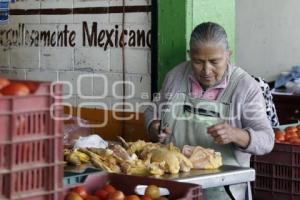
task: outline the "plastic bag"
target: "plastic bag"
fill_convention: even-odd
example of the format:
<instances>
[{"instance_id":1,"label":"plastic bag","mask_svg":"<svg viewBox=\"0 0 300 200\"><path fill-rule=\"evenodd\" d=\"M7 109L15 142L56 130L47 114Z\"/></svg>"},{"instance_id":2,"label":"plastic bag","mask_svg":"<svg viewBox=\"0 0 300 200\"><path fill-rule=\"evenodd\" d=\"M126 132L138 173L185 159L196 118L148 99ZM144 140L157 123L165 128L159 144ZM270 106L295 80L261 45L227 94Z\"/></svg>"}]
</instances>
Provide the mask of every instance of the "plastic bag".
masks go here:
<instances>
[{"instance_id":1,"label":"plastic bag","mask_svg":"<svg viewBox=\"0 0 300 200\"><path fill-rule=\"evenodd\" d=\"M88 129L88 121L76 116L74 116L70 119L66 121L65 120L64 129L64 146L67 147L72 147L77 139L80 137L82 137L89 136L91 131L89 127Z\"/></svg>"},{"instance_id":2,"label":"plastic bag","mask_svg":"<svg viewBox=\"0 0 300 200\"><path fill-rule=\"evenodd\" d=\"M74 148L103 148L103 149L107 148L108 144L109 143L105 141L98 135L94 134L86 137L80 137L75 141Z\"/></svg>"},{"instance_id":3,"label":"plastic bag","mask_svg":"<svg viewBox=\"0 0 300 200\"><path fill-rule=\"evenodd\" d=\"M293 81L287 82L285 85L287 92L290 92L294 94L295 95L299 95L300 93L300 78L297 79Z\"/></svg>"}]
</instances>

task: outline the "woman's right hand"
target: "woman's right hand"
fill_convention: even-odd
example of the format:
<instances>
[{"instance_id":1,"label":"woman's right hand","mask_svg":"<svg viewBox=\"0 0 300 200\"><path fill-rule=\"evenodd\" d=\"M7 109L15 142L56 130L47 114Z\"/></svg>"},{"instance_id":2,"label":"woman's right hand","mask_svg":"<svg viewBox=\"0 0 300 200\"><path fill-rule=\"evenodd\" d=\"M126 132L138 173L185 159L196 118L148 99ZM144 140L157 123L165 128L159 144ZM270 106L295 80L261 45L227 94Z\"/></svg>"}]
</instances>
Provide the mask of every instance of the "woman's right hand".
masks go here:
<instances>
[{"instance_id":1,"label":"woman's right hand","mask_svg":"<svg viewBox=\"0 0 300 200\"><path fill-rule=\"evenodd\" d=\"M158 142L162 143L170 136L171 132L172 132L170 128L168 127L164 129L160 132L160 120L153 120L149 127L150 139L153 142Z\"/></svg>"}]
</instances>

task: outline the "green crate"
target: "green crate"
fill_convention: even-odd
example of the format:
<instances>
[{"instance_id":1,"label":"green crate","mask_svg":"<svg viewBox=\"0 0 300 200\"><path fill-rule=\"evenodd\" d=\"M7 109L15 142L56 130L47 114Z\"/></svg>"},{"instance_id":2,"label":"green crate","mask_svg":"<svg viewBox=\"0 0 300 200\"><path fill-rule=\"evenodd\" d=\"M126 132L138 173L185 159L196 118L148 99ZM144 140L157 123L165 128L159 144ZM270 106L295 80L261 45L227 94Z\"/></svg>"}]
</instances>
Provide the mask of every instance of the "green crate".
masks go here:
<instances>
[{"instance_id":1,"label":"green crate","mask_svg":"<svg viewBox=\"0 0 300 200\"><path fill-rule=\"evenodd\" d=\"M101 170L93 168L87 168L84 172L80 173L70 172L64 172L64 186L72 185L80 183L83 183L86 178L89 174L95 173L101 171Z\"/></svg>"}]
</instances>

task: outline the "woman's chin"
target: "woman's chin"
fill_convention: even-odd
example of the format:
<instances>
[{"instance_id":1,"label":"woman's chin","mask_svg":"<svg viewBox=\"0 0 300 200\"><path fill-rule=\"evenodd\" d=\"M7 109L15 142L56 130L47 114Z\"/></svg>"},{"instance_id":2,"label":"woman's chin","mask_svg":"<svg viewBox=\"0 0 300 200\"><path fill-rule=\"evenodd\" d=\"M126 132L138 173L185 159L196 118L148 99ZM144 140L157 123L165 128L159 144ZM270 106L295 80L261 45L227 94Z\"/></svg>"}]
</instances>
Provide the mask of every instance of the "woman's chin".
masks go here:
<instances>
[{"instance_id":1,"label":"woman's chin","mask_svg":"<svg viewBox=\"0 0 300 200\"><path fill-rule=\"evenodd\" d=\"M202 80L200 83L203 87L208 88L214 85L215 83L215 81L211 80L210 80L204 79L206 80Z\"/></svg>"}]
</instances>

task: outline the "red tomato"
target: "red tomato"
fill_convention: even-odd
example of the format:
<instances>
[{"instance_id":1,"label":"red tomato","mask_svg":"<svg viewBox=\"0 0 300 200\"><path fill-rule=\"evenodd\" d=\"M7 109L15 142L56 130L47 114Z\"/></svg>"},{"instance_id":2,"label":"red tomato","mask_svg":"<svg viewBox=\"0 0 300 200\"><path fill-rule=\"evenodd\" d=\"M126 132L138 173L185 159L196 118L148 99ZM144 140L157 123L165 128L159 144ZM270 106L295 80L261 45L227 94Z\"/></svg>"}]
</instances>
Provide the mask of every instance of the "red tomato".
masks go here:
<instances>
[{"instance_id":1,"label":"red tomato","mask_svg":"<svg viewBox=\"0 0 300 200\"><path fill-rule=\"evenodd\" d=\"M297 132L298 137L300 138L300 128Z\"/></svg>"},{"instance_id":2,"label":"red tomato","mask_svg":"<svg viewBox=\"0 0 300 200\"><path fill-rule=\"evenodd\" d=\"M109 193L113 193L117 191L115 187L109 184L108 184L106 185L102 188L102 189L108 192Z\"/></svg>"},{"instance_id":3,"label":"red tomato","mask_svg":"<svg viewBox=\"0 0 300 200\"><path fill-rule=\"evenodd\" d=\"M69 192L65 198L65 200L82 200L85 198L83 198L78 194L74 192Z\"/></svg>"},{"instance_id":4,"label":"red tomato","mask_svg":"<svg viewBox=\"0 0 300 200\"><path fill-rule=\"evenodd\" d=\"M108 200L124 200L125 196L123 192L118 190L116 191L111 193L110 192L108 196Z\"/></svg>"},{"instance_id":5,"label":"red tomato","mask_svg":"<svg viewBox=\"0 0 300 200\"><path fill-rule=\"evenodd\" d=\"M31 82L24 82L23 84L27 86L30 92L30 93L34 93L38 88L38 84Z\"/></svg>"},{"instance_id":6,"label":"red tomato","mask_svg":"<svg viewBox=\"0 0 300 200\"><path fill-rule=\"evenodd\" d=\"M285 128L285 131L288 132L296 132L297 130L298 129L294 126L287 126L289 127Z\"/></svg>"},{"instance_id":7,"label":"red tomato","mask_svg":"<svg viewBox=\"0 0 300 200\"><path fill-rule=\"evenodd\" d=\"M27 86L21 83L12 83L10 84L1 90L1 93L4 95L21 96L24 96L29 94L30 92Z\"/></svg>"},{"instance_id":8,"label":"red tomato","mask_svg":"<svg viewBox=\"0 0 300 200\"><path fill-rule=\"evenodd\" d=\"M100 189L95 192L95 196L96 196L102 200L108 199L107 198L109 193L105 190L101 189Z\"/></svg>"},{"instance_id":9,"label":"red tomato","mask_svg":"<svg viewBox=\"0 0 300 200\"><path fill-rule=\"evenodd\" d=\"M135 195L129 195L127 196L126 196L124 200L144 200L141 198L138 197L140 196ZM153 200L151 198L149 199L148 200ZM146 200L148 199L144 199L145 200Z\"/></svg>"},{"instance_id":10,"label":"red tomato","mask_svg":"<svg viewBox=\"0 0 300 200\"><path fill-rule=\"evenodd\" d=\"M293 138L295 139L291 140L291 143L294 144L300 144L300 138Z\"/></svg>"},{"instance_id":11,"label":"red tomato","mask_svg":"<svg viewBox=\"0 0 300 200\"><path fill-rule=\"evenodd\" d=\"M154 200L169 200L165 197L160 197L156 199Z\"/></svg>"},{"instance_id":12,"label":"red tomato","mask_svg":"<svg viewBox=\"0 0 300 200\"><path fill-rule=\"evenodd\" d=\"M5 78L0 77L0 90L10 84L10 81Z\"/></svg>"},{"instance_id":13,"label":"red tomato","mask_svg":"<svg viewBox=\"0 0 300 200\"><path fill-rule=\"evenodd\" d=\"M286 132L285 139L285 140L289 142L290 140L294 138L298 138L297 132Z\"/></svg>"},{"instance_id":14,"label":"red tomato","mask_svg":"<svg viewBox=\"0 0 300 200\"><path fill-rule=\"evenodd\" d=\"M285 136L284 132L280 131L276 131L275 134L275 139L278 141L284 141L285 140Z\"/></svg>"},{"instance_id":15,"label":"red tomato","mask_svg":"<svg viewBox=\"0 0 300 200\"><path fill-rule=\"evenodd\" d=\"M139 199L144 200L151 200L153 199L147 196L143 196Z\"/></svg>"},{"instance_id":16,"label":"red tomato","mask_svg":"<svg viewBox=\"0 0 300 200\"><path fill-rule=\"evenodd\" d=\"M98 197L93 195L92 195L88 195L86 199L85 197L85 200L103 200Z\"/></svg>"},{"instance_id":17,"label":"red tomato","mask_svg":"<svg viewBox=\"0 0 300 200\"><path fill-rule=\"evenodd\" d=\"M74 192L78 194L78 195L85 199L88 195L88 194L85 188L81 186L78 186L74 188L73 187L72 192Z\"/></svg>"}]
</instances>

